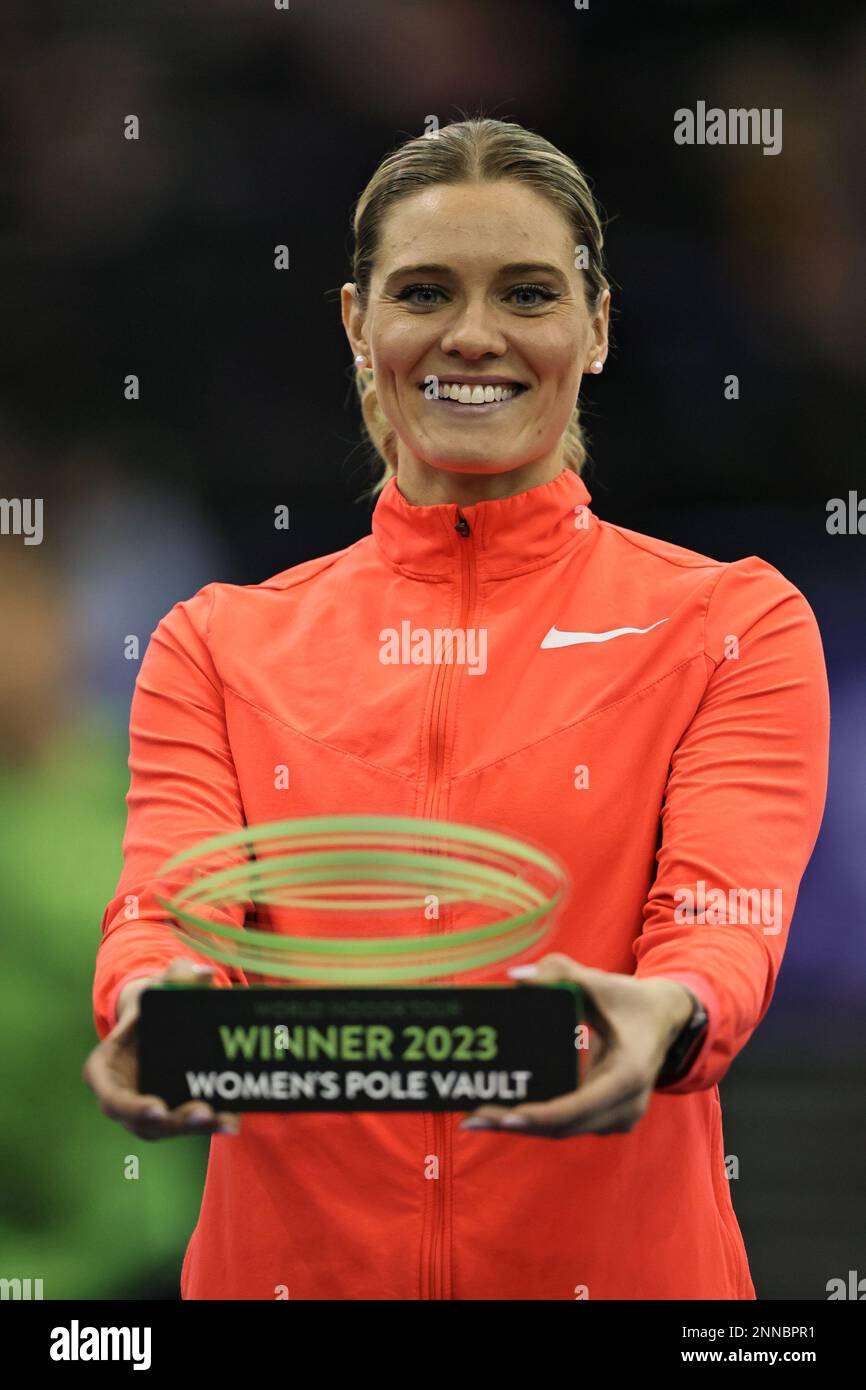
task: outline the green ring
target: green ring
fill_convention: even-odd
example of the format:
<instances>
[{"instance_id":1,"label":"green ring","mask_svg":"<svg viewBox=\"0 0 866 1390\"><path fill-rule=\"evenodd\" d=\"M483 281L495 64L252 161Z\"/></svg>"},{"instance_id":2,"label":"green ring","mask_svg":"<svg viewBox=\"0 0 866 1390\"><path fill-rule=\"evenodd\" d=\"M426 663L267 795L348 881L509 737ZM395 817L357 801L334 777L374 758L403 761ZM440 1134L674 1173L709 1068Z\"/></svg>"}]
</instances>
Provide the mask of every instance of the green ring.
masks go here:
<instances>
[{"instance_id":1,"label":"green ring","mask_svg":"<svg viewBox=\"0 0 866 1390\"><path fill-rule=\"evenodd\" d=\"M175 934L196 952L256 973L303 980L371 983L433 978L468 972L521 954L549 932L555 910L564 902L570 882L562 862L539 848L493 830L421 818L382 816L308 817L256 825L214 836L171 857L161 869L161 877L214 853L241 847L292 851L244 861L195 878L169 898L156 895L161 906L176 919ZM412 894L413 885L435 891L440 903L466 902L521 911L481 926L417 936L315 938L243 928L199 916L189 908L198 904L246 905L263 904L325 912L332 910L378 912L423 905L423 898ZM364 882L376 885L380 897L356 897ZM319 897L341 883L348 897ZM406 845L430 842L430 850L410 852ZM529 882L518 871L531 868L540 882ZM372 841L376 848L358 848L358 841ZM478 863L479 851L493 863ZM458 853L442 853L446 844Z\"/></svg>"}]
</instances>

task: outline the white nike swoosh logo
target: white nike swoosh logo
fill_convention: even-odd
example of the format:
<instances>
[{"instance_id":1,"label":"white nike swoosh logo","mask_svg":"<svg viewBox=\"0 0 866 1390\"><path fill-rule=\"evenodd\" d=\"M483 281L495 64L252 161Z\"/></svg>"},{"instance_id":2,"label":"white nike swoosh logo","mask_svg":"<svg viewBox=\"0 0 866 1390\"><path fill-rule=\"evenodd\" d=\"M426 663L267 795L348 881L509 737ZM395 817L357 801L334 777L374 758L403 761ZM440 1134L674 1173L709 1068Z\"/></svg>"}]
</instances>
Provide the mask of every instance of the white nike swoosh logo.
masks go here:
<instances>
[{"instance_id":1,"label":"white nike swoosh logo","mask_svg":"<svg viewBox=\"0 0 866 1390\"><path fill-rule=\"evenodd\" d=\"M633 627L623 627L604 632L559 631L556 626L552 626L540 644L542 648L556 648L585 643L599 643L608 641L626 634L645 634L669 619L664 618L644 629Z\"/></svg>"}]
</instances>

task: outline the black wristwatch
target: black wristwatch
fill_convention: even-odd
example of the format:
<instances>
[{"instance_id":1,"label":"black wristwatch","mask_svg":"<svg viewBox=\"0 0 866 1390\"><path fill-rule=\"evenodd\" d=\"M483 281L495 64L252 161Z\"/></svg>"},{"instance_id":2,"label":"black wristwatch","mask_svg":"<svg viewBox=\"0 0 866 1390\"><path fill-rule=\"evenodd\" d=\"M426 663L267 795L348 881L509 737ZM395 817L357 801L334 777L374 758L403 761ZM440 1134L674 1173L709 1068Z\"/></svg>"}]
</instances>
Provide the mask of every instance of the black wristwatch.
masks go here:
<instances>
[{"instance_id":1,"label":"black wristwatch","mask_svg":"<svg viewBox=\"0 0 866 1390\"><path fill-rule=\"evenodd\" d=\"M655 1083L655 1090L670 1085L681 1079L687 1073L705 1038L709 1021L707 1013L702 1002L689 990L693 1003L693 1009L689 1018L670 1046Z\"/></svg>"}]
</instances>

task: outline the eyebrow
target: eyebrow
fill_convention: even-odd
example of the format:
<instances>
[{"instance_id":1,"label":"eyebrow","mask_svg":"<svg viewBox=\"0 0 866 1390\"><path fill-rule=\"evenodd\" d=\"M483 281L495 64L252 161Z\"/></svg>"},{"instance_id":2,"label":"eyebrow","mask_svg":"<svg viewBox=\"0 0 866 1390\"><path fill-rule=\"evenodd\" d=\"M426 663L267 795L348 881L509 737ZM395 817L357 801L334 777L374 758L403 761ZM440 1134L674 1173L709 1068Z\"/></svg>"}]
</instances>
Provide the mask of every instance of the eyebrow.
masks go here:
<instances>
[{"instance_id":1,"label":"eyebrow","mask_svg":"<svg viewBox=\"0 0 866 1390\"><path fill-rule=\"evenodd\" d=\"M541 262L516 262L503 265L498 273L502 275L518 274L547 273L561 280L565 279L562 270L554 264ZM443 264L428 263L402 266L390 273L385 282L386 286L404 275L432 275L453 274L451 268Z\"/></svg>"}]
</instances>

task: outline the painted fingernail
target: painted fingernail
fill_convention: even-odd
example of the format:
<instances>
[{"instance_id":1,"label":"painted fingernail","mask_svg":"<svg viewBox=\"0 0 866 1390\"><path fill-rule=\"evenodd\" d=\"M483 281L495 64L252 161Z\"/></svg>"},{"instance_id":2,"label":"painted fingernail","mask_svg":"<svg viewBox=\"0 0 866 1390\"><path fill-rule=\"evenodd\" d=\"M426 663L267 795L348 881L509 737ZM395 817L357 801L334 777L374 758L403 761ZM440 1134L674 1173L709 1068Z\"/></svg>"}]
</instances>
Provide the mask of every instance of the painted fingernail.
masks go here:
<instances>
[{"instance_id":1,"label":"painted fingernail","mask_svg":"<svg viewBox=\"0 0 866 1390\"><path fill-rule=\"evenodd\" d=\"M517 979L529 979L534 978L537 974L537 966L533 964L523 965L509 968L507 972L510 977Z\"/></svg>"},{"instance_id":2,"label":"painted fingernail","mask_svg":"<svg viewBox=\"0 0 866 1390\"><path fill-rule=\"evenodd\" d=\"M489 1129L493 1127L490 1121L480 1117L471 1117L461 1122L460 1129L470 1130L474 1129L476 1130Z\"/></svg>"},{"instance_id":3,"label":"painted fingernail","mask_svg":"<svg viewBox=\"0 0 866 1390\"><path fill-rule=\"evenodd\" d=\"M501 1121L503 1127L518 1129L528 1127L529 1122L527 1118L518 1114L511 1113L504 1116Z\"/></svg>"}]
</instances>

